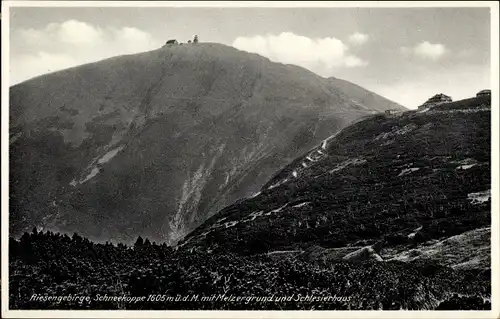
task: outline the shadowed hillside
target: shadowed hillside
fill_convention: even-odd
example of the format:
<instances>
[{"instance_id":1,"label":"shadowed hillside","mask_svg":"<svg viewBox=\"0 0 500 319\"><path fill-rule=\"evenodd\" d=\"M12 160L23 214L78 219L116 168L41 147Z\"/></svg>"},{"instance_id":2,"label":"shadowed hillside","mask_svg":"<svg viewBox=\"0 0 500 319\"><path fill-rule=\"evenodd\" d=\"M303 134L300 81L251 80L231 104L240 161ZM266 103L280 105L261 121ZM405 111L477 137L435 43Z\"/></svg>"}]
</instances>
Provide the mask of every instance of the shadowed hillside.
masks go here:
<instances>
[{"instance_id":1,"label":"shadowed hillside","mask_svg":"<svg viewBox=\"0 0 500 319\"><path fill-rule=\"evenodd\" d=\"M363 117L385 109L403 107L382 98L353 102L344 86L340 89L329 81L301 68L274 63L263 57L218 44L204 43L195 45L169 46L149 52L113 58L42 76L11 87L10 96L10 232L17 236L34 225L56 231L71 232L76 231L94 240L132 241L139 235L173 243L226 205L257 192L273 173L332 133Z\"/></svg>"}]
</instances>

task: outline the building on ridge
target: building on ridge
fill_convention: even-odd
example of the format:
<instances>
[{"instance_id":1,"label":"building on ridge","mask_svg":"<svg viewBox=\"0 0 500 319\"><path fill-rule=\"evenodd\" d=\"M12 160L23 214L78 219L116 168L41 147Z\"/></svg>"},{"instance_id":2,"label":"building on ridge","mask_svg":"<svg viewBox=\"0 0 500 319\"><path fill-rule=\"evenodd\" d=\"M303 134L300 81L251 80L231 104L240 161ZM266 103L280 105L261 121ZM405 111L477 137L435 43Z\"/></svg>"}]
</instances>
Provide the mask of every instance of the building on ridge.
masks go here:
<instances>
[{"instance_id":1,"label":"building on ridge","mask_svg":"<svg viewBox=\"0 0 500 319\"><path fill-rule=\"evenodd\" d=\"M476 97L485 96L491 96L491 90L489 89L485 89L480 91L476 94Z\"/></svg>"},{"instance_id":2,"label":"building on ridge","mask_svg":"<svg viewBox=\"0 0 500 319\"><path fill-rule=\"evenodd\" d=\"M419 110L434 107L434 106L453 102L451 97L441 93L435 95L429 99L423 104L418 107Z\"/></svg>"}]
</instances>

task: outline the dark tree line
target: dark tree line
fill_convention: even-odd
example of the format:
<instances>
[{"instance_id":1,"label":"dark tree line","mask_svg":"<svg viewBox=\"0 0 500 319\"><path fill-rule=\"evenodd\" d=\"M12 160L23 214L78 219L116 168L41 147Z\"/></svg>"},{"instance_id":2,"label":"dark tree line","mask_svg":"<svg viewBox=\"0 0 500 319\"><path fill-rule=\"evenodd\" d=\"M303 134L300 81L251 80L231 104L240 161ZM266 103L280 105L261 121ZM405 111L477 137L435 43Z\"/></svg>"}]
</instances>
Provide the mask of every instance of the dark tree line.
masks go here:
<instances>
[{"instance_id":1,"label":"dark tree line","mask_svg":"<svg viewBox=\"0 0 500 319\"><path fill-rule=\"evenodd\" d=\"M454 293L471 297L451 300L439 306L445 309L487 309L491 305L487 302L478 302L489 295L490 272L486 271L455 271L449 268L423 262L412 264L397 262L382 263L370 261L358 263L338 262L322 265L295 258L272 259L264 255L243 256L230 253L213 254L180 249L176 251L164 244L159 245L139 237L133 248L122 244L95 243L76 234L72 236L34 230L31 234L26 233L18 240L9 238L10 269L9 288L11 309L248 309L431 309ZM282 302L236 302L213 300L208 302L198 300L182 302L145 300L139 303L104 301L81 302L75 301L51 301L43 302L30 300L33 294L54 296L71 294L94 297L98 294L112 296L143 297L154 296L210 296L215 295L252 296L351 296L350 302L312 302L308 301Z\"/></svg>"}]
</instances>

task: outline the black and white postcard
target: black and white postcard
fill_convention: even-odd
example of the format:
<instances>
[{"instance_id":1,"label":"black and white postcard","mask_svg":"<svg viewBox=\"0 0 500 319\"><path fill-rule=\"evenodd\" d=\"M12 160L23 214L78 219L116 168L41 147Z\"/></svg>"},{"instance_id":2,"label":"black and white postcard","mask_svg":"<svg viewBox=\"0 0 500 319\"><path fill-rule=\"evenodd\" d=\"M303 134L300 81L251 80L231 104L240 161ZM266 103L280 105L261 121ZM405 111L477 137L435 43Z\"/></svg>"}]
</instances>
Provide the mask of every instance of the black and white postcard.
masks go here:
<instances>
[{"instance_id":1,"label":"black and white postcard","mask_svg":"<svg viewBox=\"0 0 500 319\"><path fill-rule=\"evenodd\" d=\"M4 1L2 11L2 317L76 317L80 318L139 317L365 317L499 318L498 250L499 196L498 2L252 2Z\"/></svg>"}]
</instances>

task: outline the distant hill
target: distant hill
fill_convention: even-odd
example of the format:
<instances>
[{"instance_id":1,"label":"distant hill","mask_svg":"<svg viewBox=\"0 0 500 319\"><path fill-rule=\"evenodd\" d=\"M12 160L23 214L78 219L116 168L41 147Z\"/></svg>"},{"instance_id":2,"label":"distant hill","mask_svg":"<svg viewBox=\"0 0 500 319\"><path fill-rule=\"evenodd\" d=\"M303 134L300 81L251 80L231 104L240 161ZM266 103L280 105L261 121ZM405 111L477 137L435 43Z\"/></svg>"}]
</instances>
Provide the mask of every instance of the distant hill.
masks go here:
<instances>
[{"instance_id":1,"label":"distant hill","mask_svg":"<svg viewBox=\"0 0 500 319\"><path fill-rule=\"evenodd\" d=\"M19 235L34 225L51 230L69 232L76 231L94 240L132 241L139 235L173 243L223 207L257 192L276 171L333 133L364 116L392 108L404 108L344 81L340 86L305 69L271 62L265 58L213 42L194 45L175 45L148 52L117 57L37 77L10 88L10 230L13 235Z\"/></svg>"},{"instance_id":2,"label":"distant hill","mask_svg":"<svg viewBox=\"0 0 500 319\"><path fill-rule=\"evenodd\" d=\"M357 85L345 80L333 77L327 78L333 86L347 96L351 98L351 102L362 106L365 105L377 105L381 108L379 109L388 110L392 109L399 110L405 109L393 104L395 103Z\"/></svg>"}]
</instances>

